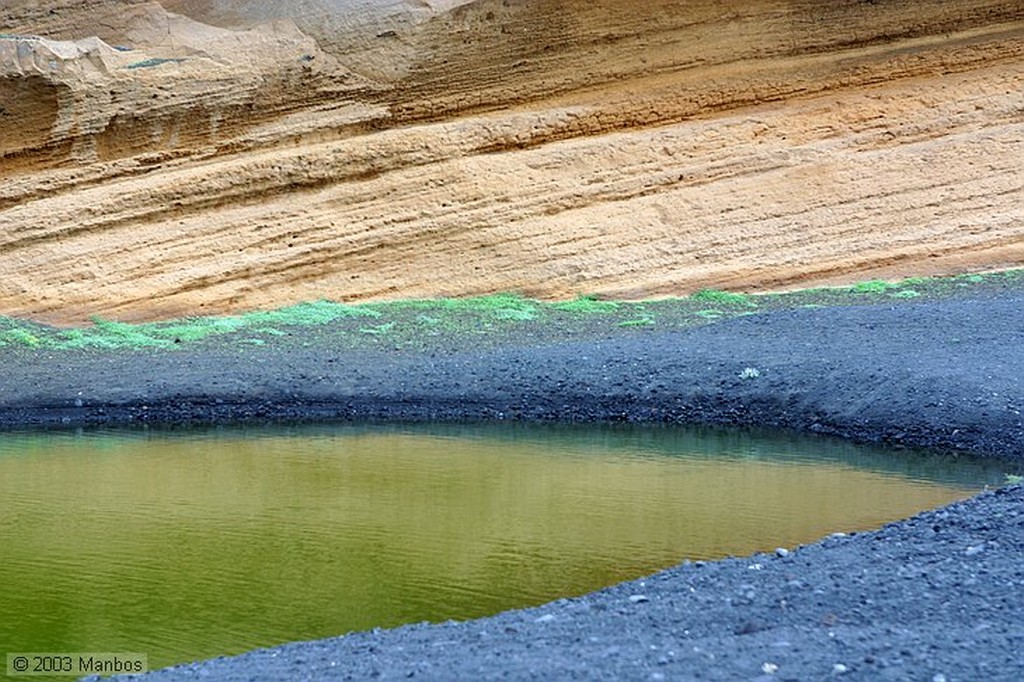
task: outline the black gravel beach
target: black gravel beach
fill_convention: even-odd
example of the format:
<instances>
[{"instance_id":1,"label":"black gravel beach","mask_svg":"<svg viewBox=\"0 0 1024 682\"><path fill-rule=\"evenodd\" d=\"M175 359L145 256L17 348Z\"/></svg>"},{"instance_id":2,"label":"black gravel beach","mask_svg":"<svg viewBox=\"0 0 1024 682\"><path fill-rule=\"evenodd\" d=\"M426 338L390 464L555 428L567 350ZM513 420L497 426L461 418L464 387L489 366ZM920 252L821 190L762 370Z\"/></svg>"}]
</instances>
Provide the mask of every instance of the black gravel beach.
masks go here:
<instances>
[{"instance_id":1,"label":"black gravel beach","mask_svg":"<svg viewBox=\"0 0 1024 682\"><path fill-rule=\"evenodd\" d=\"M316 334L304 339L291 336L244 353L216 339L176 351L52 352L1 349L0 424L3 428L131 423L177 424L268 420L519 420L660 422L767 426L901 446L934 448L955 456L1005 458L1009 472L1024 460L1024 293L1013 287L945 299L763 312L693 329L625 328L569 338L524 336L513 331L481 347L470 342L426 349L337 347ZM592 594L470 622L411 626L294 644L157 671L149 676L159 680L346 679L926 680L1018 680L1024 677L1024 489L1013 485L870 532L829 537L813 545L715 562L691 563Z\"/></svg>"}]
</instances>

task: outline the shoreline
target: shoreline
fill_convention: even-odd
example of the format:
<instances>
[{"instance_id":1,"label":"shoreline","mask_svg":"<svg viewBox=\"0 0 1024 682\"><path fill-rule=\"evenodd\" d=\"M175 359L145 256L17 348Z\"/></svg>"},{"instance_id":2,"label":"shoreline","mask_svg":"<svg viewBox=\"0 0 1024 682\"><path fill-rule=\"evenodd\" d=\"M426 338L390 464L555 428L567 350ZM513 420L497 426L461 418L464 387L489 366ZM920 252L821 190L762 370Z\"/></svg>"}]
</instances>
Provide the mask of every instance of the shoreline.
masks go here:
<instances>
[{"instance_id":1,"label":"shoreline","mask_svg":"<svg viewBox=\"0 0 1024 682\"><path fill-rule=\"evenodd\" d=\"M1024 359L1024 292L1012 287L989 295L943 300L764 312L685 330L619 330L598 336L550 341L510 336L485 348L460 347L435 352L340 348L321 333L308 347L294 337L240 353L213 343L175 351L49 353L33 362L11 362L0 398L0 427L141 423L168 424L265 419L635 421L765 426L1008 460L1008 466L1024 461L1024 384L1018 375ZM407 679L809 679L1017 679L1024 671L1024 606L1017 597L1024 584L1024 489L1015 485L869 532L827 539L793 551L679 567L588 595L474 621L359 633L340 638L292 644L153 672L155 679Z\"/></svg>"}]
</instances>

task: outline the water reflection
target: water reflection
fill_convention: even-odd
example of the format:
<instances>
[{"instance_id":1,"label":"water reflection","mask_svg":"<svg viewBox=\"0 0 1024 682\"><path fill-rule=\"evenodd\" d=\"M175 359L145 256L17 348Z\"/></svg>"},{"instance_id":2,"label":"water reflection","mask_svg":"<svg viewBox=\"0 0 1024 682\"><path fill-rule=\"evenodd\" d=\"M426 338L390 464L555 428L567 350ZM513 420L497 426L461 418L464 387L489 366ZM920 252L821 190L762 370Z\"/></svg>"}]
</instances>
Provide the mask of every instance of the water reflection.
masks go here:
<instances>
[{"instance_id":1,"label":"water reflection","mask_svg":"<svg viewBox=\"0 0 1024 682\"><path fill-rule=\"evenodd\" d=\"M685 558L706 559L804 543L834 531L869 528L967 495L1002 478L1000 464L914 456L822 439L703 429L438 426L426 427L318 427L0 435L0 613L0 640L12 651L135 651L148 653L153 666L244 650L274 643L416 621L471 617L584 592L672 565Z\"/></svg>"}]
</instances>

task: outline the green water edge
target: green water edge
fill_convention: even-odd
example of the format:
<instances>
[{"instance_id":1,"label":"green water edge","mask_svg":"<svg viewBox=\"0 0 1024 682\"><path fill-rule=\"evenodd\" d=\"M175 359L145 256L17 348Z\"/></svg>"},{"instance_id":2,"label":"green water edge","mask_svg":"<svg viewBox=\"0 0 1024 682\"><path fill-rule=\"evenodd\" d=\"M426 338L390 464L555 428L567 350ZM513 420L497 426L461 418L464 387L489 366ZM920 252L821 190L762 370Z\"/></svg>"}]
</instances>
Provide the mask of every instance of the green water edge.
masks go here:
<instances>
[{"instance_id":1,"label":"green water edge","mask_svg":"<svg viewBox=\"0 0 1024 682\"><path fill-rule=\"evenodd\" d=\"M86 430L15 432L0 435L0 527L5 528L5 561L0 563L1 640L21 651L143 651L154 667L290 641L413 622L471 618L591 591L692 559L716 559L813 541L833 531L863 530L974 494L984 486L999 485L1004 471L998 462L882 448L762 429L544 425L285 425L239 428Z\"/></svg>"},{"instance_id":2,"label":"green water edge","mask_svg":"<svg viewBox=\"0 0 1024 682\"><path fill-rule=\"evenodd\" d=\"M426 350L435 347L496 344L512 330L521 339L551 340L614 332L686 329L761 312L807 308L935 300L1024 285L1024 269L990 273L928 278L912 278L893 282L870 280L847 287L821 288L769 294L747 294L707 289L687 297L628 302L583 296L571 301L549 303L510 293L468 298L451 298L348 304L324 300L303 303L279 309L232 316L193 317L155 323L129 324L95 317L91 326L65 329L0 315L0 349L15 351L137 350L146 349L176 350L214 341L243 349L280 344L315 345L325 343L338 348L376 348Z\"/></svg>"}]
</instances>

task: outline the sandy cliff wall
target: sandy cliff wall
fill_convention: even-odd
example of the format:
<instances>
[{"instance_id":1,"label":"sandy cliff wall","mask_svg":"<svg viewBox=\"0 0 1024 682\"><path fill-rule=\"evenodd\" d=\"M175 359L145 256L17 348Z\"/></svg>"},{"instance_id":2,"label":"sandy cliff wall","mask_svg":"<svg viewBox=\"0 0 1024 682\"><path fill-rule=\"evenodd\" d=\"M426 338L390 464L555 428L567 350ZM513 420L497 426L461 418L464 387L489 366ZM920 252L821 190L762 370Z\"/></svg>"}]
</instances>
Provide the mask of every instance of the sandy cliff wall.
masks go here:
<instances>
[{"instance_id":1,"label":"sandy cliff wall","mask_svg":"<svg viewBox=\"0 0 1024 682\"><path fill-rule=\"evenodd\" d=\"M672 1L478 0L467 2L180 0L149 2L9 0L0 11L0 312L73 323L93 314L129 319L248 309L322 297L348 300L515 291L550 298L589 294L630 297L682 294L706 286L754 289L1020 265L1024 252L1024 1Z\"/></svg>"}]
</instances>

